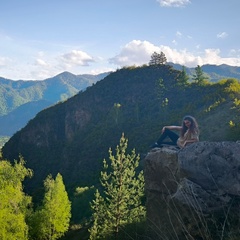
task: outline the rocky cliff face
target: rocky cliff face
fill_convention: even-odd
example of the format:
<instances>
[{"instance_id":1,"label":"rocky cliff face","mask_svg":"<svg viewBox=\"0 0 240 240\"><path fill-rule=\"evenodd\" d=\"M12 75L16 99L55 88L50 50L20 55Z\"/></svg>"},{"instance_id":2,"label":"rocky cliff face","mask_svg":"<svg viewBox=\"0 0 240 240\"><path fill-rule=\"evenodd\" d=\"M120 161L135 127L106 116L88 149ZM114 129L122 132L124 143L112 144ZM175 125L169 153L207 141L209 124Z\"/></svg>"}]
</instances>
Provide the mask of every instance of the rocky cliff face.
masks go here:
<instances>
[{"instance_id":1,"label":"rocky cliff face","mask_svg":"<svg viewBox=\"0 0 240 240\"><path fill-rule=\"evenodd\" d=\"M234 236L239 236L240 232L238 227L240 211L240 142L200 142L191 145L181 150L166 147L150 151L146 157L144 170L147 201L147 215L149 236L153 239L200 239L238 239Z\"/></svg>"}]
</instances>

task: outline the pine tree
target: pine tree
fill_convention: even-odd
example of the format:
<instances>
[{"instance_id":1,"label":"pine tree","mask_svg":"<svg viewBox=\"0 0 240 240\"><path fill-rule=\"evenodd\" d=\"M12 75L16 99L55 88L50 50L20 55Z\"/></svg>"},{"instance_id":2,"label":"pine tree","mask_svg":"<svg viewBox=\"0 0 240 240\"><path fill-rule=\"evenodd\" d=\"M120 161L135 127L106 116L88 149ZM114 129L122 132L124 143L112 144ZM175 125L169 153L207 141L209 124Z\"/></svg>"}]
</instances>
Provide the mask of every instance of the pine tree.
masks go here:
<instances>
[{"instance_id":1,"label":"pine tree","mask_svg":"<svg viewBox=\"0 0 240 240\"><path fill-rule=\"evenodd\" d=\"M9 161L3 160L0 161L0 239L3 240L12 240L10 239L27 240L28 238L28 227L25 220L26 218L27 209L31 202L31 197L24 195L22 183L25 178L32 176L32 171L24 167L24 161L21 156L19 163L15 162L14 166L11 165Z\"/></svg>"},{"instance_id":2,"label":"pine tree","mask_svg":"<svg viewBox=\"0 0 240 240\"><path fill-rule=\"evenodd\" d=\"M178 86L183 87L187 85L188 85L189 77L186 72L186 67L184 66L182 66L182 70L180 74L179 75L177 83Z\"/></svg>"},{"instance_id":3,"label":"pine tree","mask_svg":"<svg viewBox=\"0 0 240 240\"><path fill-rule=\"evenodd\" d=\"M45 194L43 202L43 206L42 206L32 215L31 220L31 235L33 239L40 239L53 240L57 239L62 236L68 229L70 221L71 213L71 204L68 198L67 192L66 192L62 177L60 174L57 174L55 181L50 174L44 182L45 190Z\"/></svg>"},{"instance_id":4,"label":"pine tree","mask_svg":"<svg viewBox=\"0 0 240 240\"><path fill-rule=\"evenodd\" d=\"M91 204L93 212L93 225L90 231L90 240L99 239L106 239L110 238L118 239L120 231L128 224L141 221L145 215L145 209L142 205L141 200L144 194L144 183L143 172L137 173L136 170L139 165L139 155L136 155L135 150L132 150L131 154L127 154L127 145L128 141L123 135L120 140L120 144L116 148L116 153L114 157L111 148L109 151L109 165L105 159L103 162L104 168L101 174L100 181L104 191L100 194L100 190L96 190L95 199Z\"/></svg>"},{"instance_id":5,"label":"pine tree","mask_svg":"<svg viewBox=\"0 0 240 240\"><path fill-rule=\"evenodd\" d=\"M203 72L201 67L198 65L195 69L195 74L193 76L193 80L199 85L204 85L206 82L208 78L204 76L204 72Z\"/></svg>"},{"instance_id":6,"label":"pine tree","mask_svg":"<svg viewBox=\"0 0 240 240\"><path fill-rule=\"evenodd\" d=\"M104 200L97 188L95 195L95 200L93 200L91 205L93 212L93 225L90 231L90 240L101 239L101 236L108 233L107 232L108 229L100 223L103 223L105 218L106 212L105 214L106 206L105 202Z\"/></svg>"},{"instance_id":7,"label":"pine tree","mask_svg":"<svg viewBox=\"0 0 240 240\"><path fill-rule=\"evenodd\" d=\"M164 53L162 51L160 54L156 52L154 52L151 56L151 61L150 59L149 65L156 65L154 66L162 65L166 64L167 60L167 59Z\"/></svg>"}]
</instances>

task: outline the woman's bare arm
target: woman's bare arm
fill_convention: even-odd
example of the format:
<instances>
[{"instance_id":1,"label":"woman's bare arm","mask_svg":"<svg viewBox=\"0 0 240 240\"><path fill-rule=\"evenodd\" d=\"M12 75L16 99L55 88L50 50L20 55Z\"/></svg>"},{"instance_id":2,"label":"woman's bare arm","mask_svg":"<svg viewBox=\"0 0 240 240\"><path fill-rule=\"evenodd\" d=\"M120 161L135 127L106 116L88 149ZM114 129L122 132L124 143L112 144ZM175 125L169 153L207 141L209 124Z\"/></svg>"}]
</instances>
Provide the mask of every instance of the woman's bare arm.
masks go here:
<instances>
[{"instance_id":1,"label":"woman's bare arm","mask_svg":"<svg viewBox=\"0 0 240 240\"><path fill-rule=\"evenodd\" d=\"M162 132L164 132L166 128L170 130L178 130L179 131L183 128L180 126L164 126L162 130Z\"/></svg>"},{"instance_id":2,"label":"woman's bare arm","mask_svg":"<svg viewBox=\"0 0 240 240\"><path fill-rule=\"evenodd\" d=\"M197 138L193 138L195 139L186 140L183 145L184 146L185 146L190 143L198 142L199 140Z\"/></svg>"}]
</instances>

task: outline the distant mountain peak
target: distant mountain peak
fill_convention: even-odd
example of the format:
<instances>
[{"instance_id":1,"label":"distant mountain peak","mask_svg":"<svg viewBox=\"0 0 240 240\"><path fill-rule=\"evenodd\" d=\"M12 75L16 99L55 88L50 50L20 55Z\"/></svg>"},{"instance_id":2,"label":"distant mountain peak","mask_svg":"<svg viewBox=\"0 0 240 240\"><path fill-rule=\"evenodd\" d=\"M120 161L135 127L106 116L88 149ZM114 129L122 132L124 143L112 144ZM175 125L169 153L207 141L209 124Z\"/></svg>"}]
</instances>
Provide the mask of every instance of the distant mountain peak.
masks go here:
<instances>
[{"instance_id":1,"label":"distant mountain peak","mask_svg":"<svg viewBox=\"0 0 240 240\"><path fill-rule=\"evenodd\" d=\"M66 71L63 71L65 72L60 73L54 77L68 76L78 76L70 72Z\"/></svg>"}]
</instances>

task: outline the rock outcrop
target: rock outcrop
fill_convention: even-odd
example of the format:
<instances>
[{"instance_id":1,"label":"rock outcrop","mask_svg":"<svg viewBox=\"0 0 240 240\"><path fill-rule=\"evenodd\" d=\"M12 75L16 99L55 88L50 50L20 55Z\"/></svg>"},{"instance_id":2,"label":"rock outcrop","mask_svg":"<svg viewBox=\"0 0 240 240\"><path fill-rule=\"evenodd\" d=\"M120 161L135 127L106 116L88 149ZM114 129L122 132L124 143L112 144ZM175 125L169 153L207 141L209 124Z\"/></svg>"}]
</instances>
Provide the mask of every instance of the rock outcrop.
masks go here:
<instances>
[{"instance_id":1,"label":"rock outcrop","mask_svg":"<svg viewBox=\"0 0 240 240\"><path fill-rule=\"evenodd\" d=\"M147 201L146 205L147 209L148 232L150 239L190 239L224 239L228 235L234 237L240 234L238 228L240 212L240 142L198 142L180 150L170 147L157 148L150 151L146 157L144 170Z\"/></svg>"}]
</instances>

